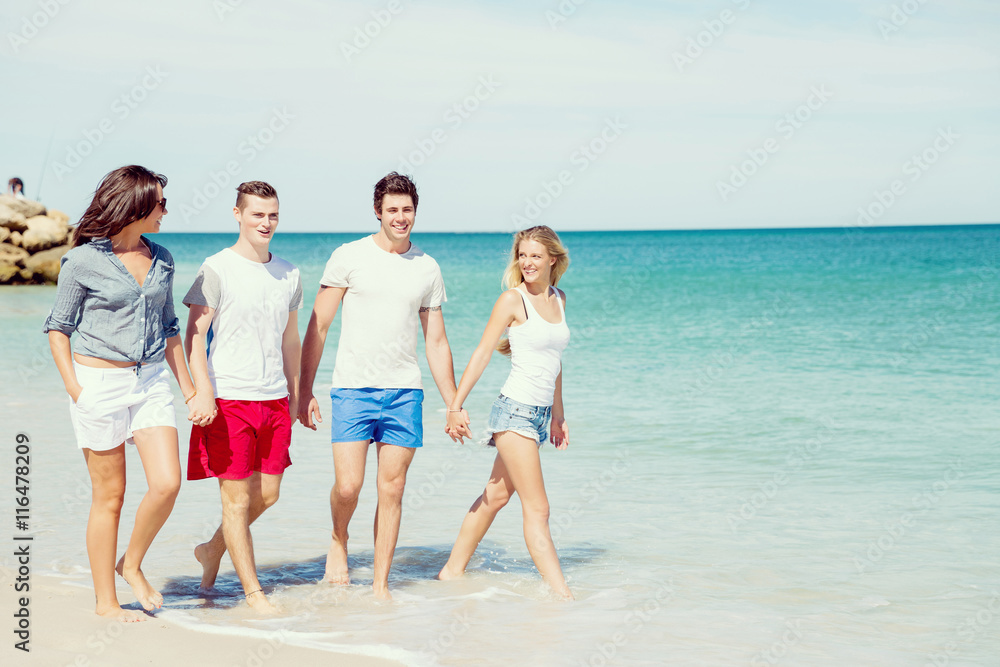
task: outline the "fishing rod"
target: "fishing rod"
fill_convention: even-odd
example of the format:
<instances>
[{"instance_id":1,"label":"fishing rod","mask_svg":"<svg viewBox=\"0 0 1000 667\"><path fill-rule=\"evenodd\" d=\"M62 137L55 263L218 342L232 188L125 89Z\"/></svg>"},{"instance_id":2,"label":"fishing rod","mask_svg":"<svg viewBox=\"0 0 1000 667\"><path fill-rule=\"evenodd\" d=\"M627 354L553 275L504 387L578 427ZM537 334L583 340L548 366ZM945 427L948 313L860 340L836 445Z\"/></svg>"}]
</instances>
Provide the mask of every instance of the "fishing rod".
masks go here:
<instances>
[{"instance_id":1,"label":"fishing rod","mask_svg":"<svg viewBox=\"0 0 1000 667\"><path fill-rule=\"evenodd\" d=\"M41 172L38 181L38 186L36 192L36 201L41 201L41 189L45 173L46 173L48 163L54 138L54 129L50 132L50 137L45 155Z\"/></svg>"}]
</instances>

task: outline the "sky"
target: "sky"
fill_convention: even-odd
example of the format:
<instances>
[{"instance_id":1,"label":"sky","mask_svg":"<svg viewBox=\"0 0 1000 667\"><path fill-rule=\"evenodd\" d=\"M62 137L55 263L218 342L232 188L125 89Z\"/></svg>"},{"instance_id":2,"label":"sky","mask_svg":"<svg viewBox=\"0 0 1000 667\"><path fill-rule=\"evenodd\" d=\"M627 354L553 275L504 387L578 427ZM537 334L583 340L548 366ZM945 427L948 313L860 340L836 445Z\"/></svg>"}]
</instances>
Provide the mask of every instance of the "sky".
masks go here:
<instances>
[{"instance_id":1,"label":"sky","mask_svg":"<svg viewBox=\"0 0 1000 667\"><path fill-rule=\"evenodd\" d=\"M169 177L163 232L232 231L235 187L244 180L266 180L280 193L282 231L345 232L375 230L371 188L389 170L411 174L420 192L416 231L496 232L543 224L562 230L830 227L1000 222L1000 3L993 0L770 0L661 1L557 0L526 1L378 0L359 2L220 0L153 2L94 0L5 0L0 11L0 52L4 66L0 174L23 178L27 194L78 219L104 174L124 164L141 164Z\"/></svg>"}]
</instances>

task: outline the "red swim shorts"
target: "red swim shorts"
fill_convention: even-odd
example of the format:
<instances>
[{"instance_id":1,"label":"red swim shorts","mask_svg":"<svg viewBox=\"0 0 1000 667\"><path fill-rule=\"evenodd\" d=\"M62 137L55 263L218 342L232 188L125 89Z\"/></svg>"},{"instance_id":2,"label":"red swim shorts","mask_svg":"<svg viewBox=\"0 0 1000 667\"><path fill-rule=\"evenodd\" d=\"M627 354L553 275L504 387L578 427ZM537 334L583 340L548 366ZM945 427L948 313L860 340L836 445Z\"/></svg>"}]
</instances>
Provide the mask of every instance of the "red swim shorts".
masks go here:
<instances>
[{"instance_id":1,"label":"red swim shorts","mask_svg":"<svg viewBox=\"0 0 1000 667\"><path fill-rule=\"evenodd\" d=\"M287 398L263 401L216 399L218 414L208 427L194 425L191 430L187 479L194 480L215 477L223 479L245 479L255 472L280 476L291 463L289 449L291 437L291 422Z\"/></svg>"}]
</instances>

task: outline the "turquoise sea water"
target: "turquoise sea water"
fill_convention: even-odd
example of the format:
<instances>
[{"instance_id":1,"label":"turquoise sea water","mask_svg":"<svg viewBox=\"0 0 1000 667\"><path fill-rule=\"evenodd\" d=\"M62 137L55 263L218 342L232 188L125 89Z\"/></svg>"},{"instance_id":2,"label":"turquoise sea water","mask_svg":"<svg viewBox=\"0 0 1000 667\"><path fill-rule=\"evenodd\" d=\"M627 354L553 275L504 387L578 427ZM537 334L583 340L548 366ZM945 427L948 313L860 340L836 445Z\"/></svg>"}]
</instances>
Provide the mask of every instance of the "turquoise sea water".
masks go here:
<instances>
[{"instance_id":1,"label":"turquoise sea water","mask_svg":"<svg viewBox=\"0 0 1000 667\"><path fill-rule=\"evenodd\" d=\"M230 567L224 567L217 597L197 593L199 569L190 550L210 535L221 515L215 484L185 482L175 510L143 566L167 595L164 620L248 635L248 650L287 642L390 657L414 665L858 665L1000 665L1000 385L1000 292L1000 227L703 232L565 233L573 264L563 280L573 338L565 357L563 385L572 446L565 452L542 449L553 533L576 603L555 603L541 583L524 547L517 502L502 511L462 581L435 582L465 512L488 478L492 453L454 444L443 434L444 408L424 367L426 442L411 468L392 579L395 603L379 605L370 596L375 455L352 527L352 586L342 590L319 585L330 532L328 495L334 472L327 433L296 428L280 502L253 527L261 580L287 612L275 620L257 620L235 607L239 585ZM11 288L0 291L5 351L0 399L10 440L18 430L32 436L35 564L89 587L83 535L90 494L83 462L72 441L65 396L40 329L55 288ZM469 358L499 290L508 235L415 234L414 240L440 263L447 284L446 324L459 373ZM325 261L334 247L361 234L279 234L271 249L303 269L307 306L299 321L303 332ZM232 243L234 236L163 234L157 238L177 259L175 297L178 303L203 258ZM507 364L498 354L466 404L477 428L506 376ZM126 535L143 488L141 467L133 456L122 534ZM324 396L335 356L335 336L330 336L315 393ZM183 452L189 428L179 425Z\"/></svg>"}]
</instances>

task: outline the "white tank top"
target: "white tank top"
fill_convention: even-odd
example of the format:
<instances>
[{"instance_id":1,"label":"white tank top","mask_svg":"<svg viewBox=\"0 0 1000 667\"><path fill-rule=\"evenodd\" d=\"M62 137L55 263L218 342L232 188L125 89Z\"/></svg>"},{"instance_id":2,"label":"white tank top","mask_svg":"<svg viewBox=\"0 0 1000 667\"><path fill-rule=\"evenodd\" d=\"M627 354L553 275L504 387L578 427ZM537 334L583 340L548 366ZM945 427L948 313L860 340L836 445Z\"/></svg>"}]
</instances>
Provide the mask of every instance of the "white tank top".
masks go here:
<instances>
[{"instance_id":1,"label":"white tank top","mask_svg":"<svg viewBox=\"0 0 1000 667\"><path fill-rule=\"evenodd\" d=\"M507 332L511 350L511 372L501 391L507 397L524 404L543 407L552 405L556 380L561 370L561 356L570 339L570 332L567 325L563 303L554 287L549 288L557 297L561 321L554 324L546 321L536 311L519 285L517 289L525 306L527 320L521 325L508 328Z\"/></svg>"}]
</instances>

